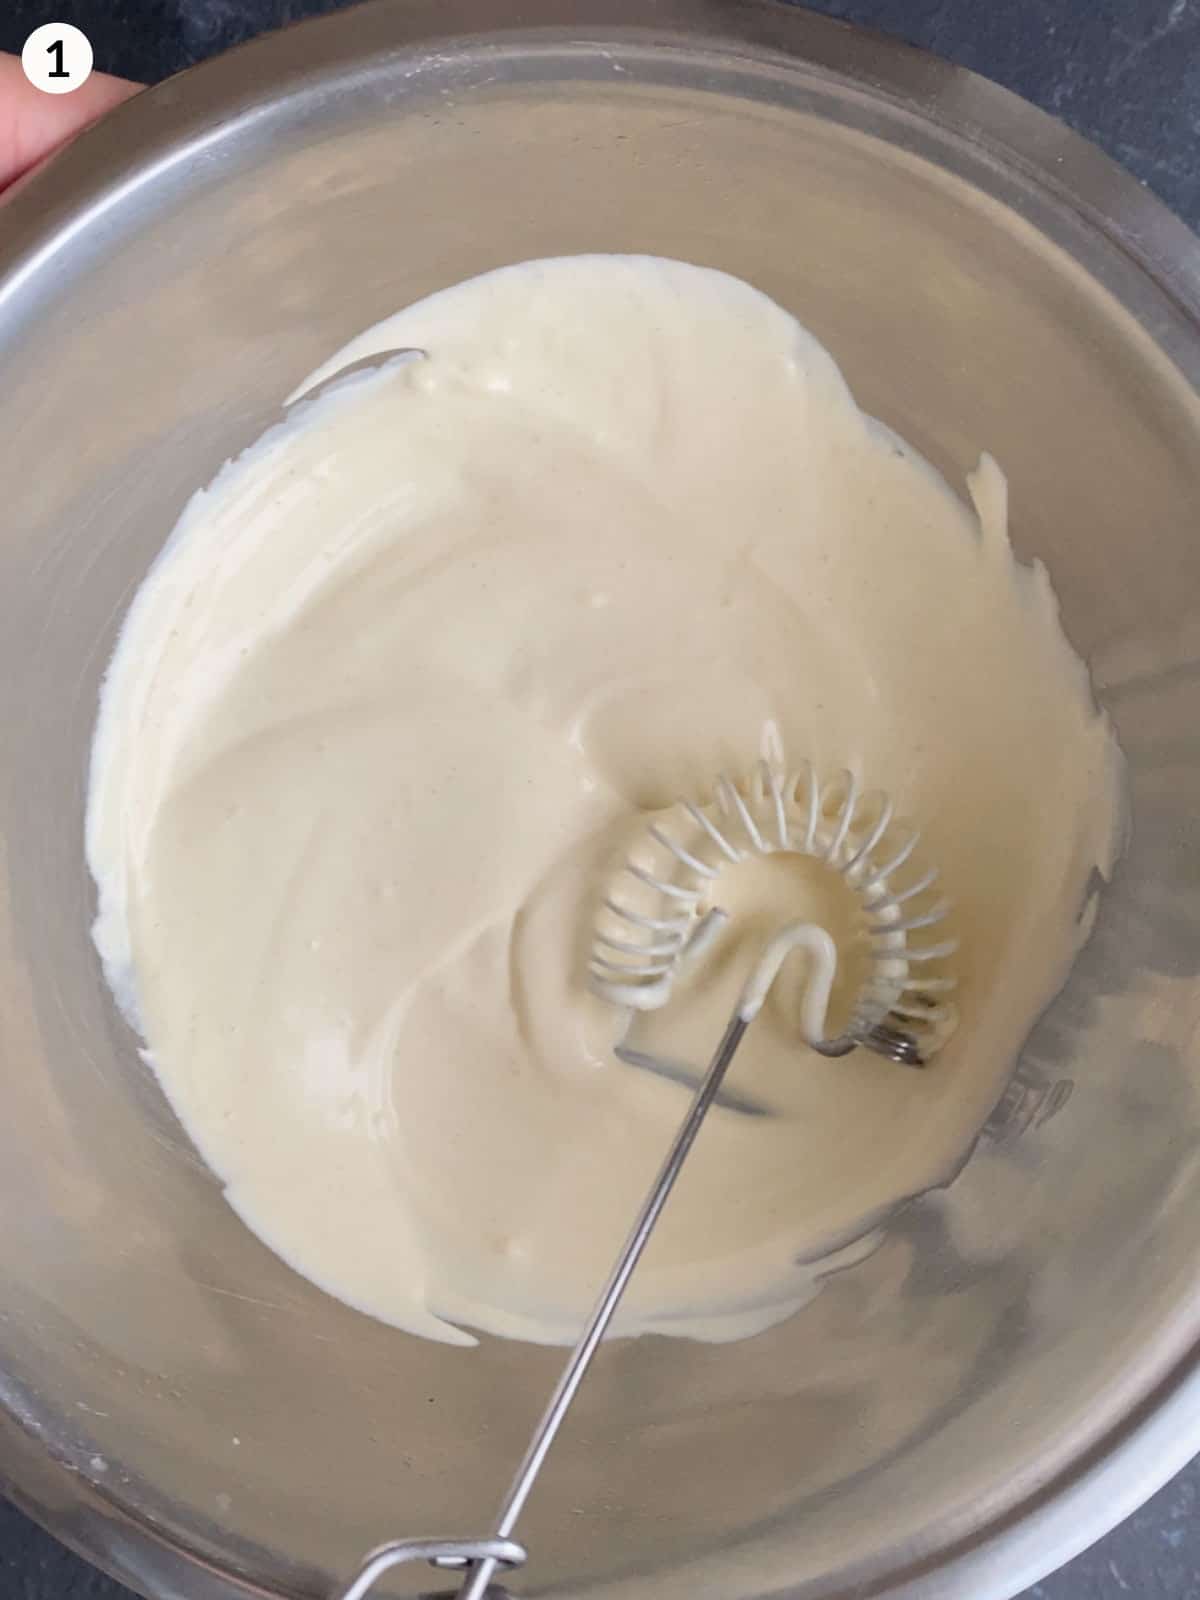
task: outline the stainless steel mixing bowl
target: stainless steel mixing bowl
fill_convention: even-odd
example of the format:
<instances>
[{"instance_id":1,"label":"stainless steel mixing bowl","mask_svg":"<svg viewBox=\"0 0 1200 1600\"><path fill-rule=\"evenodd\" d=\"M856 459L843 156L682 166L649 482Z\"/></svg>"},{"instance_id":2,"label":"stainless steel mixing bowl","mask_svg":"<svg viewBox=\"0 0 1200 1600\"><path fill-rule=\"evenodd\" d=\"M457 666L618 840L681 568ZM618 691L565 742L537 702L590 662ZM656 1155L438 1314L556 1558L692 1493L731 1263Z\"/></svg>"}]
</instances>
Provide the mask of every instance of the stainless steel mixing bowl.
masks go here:
<instances>
[{"instance_id":1,"label":"stainless steel mixing bowl","mask_svg":"<svg viewBox=\"0 0 1200 1600\"><path fill-rule=\"evenodd\" d=\"M495 1341L469 1352L405 1338L322 1296L250 1237L187 1146L107 997L87 935L92 901L80 844L84 765L99 678L123 608L191 489L275 417L290 386L356 329L433 288L515 258L585 250L652 251L746 276L795 311L840 357L860 398L958 480L987 446L1010 472L1016 545L1050 565L1071 639L1090 662L1130 759L1133 825L1127 858L1067 990L1041 1023L979 1149L953 1186L908 1207L878 1251L785 1325L744 1344L716 1348L650 1339L607 1346L523 1529L535 1555L518 1591L559 1596L1009 1597L1126 1513L1200 1445L1200 1084L1200 735L1200 347L1197 243L1129 179L1054 122L962 71L804 14L760 4L385 1L263 41L169 83L125 107L16 195L0 223L0 676L4 746L0 871L0 1470L13 1495L61 1535L147 1594L202 1600L317 1593L385 1535L482 1531L560 1359L555 1352Z\"/></svg>"}]
</instances>

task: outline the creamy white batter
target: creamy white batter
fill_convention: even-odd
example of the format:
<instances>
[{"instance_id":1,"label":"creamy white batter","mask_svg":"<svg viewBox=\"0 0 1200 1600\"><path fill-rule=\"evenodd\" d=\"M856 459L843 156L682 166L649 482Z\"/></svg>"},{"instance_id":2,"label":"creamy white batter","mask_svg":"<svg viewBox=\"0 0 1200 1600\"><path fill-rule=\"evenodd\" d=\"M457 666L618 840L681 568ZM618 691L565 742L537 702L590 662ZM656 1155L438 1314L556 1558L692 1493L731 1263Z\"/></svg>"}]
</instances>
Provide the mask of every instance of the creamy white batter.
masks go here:
<instances>
[{"instance_id":1,"label":"creamy white batter","mask_svg":"<svg viewBox=\"0 0 1200 1600\"><path fill-rule=\"evenodd\" d=\"M572 1337L686 1105L686 1089L613 1060L614 1015L585 990L584 962L601 866L644 815L779 750L886 788L923 829L923 856L940 865L961 944L960 1032L924 1073L866 1055L827 1062L798 1045L786 1007L772 1004L749 1035L729 1086L772 1113L713 1112L629 1293L621 1327L720 1338L754 1332L787 1314L811 1292L814 1260L867 1230L894 1202L949 1175L992 1105L1023 1036L1077 949L1087 877L1113 853L1117 758L1041 569L1014 564L1006 537L1003 477L986 460L972 485L976 516L897 437L858 411L830 357L785 312L747 285L712 271L650 258L584 257L521 264L456 287L399 313L347 347L313 381L375 352L418 349L305 402L194 498L131 608L104 690L91 772L87 851L100 894L96 938L110 980L184 1125L249 1225L302 1273L361 1309L424 1336L470 1343L468 1327L547 1342ZM779 919L844 914L813 863L774 862L721 886L747 948ZM714 979L705 1005L672 1005L648 1024L669 1053L701 1062L734 992Z\"/></svg>"}]
</instances>

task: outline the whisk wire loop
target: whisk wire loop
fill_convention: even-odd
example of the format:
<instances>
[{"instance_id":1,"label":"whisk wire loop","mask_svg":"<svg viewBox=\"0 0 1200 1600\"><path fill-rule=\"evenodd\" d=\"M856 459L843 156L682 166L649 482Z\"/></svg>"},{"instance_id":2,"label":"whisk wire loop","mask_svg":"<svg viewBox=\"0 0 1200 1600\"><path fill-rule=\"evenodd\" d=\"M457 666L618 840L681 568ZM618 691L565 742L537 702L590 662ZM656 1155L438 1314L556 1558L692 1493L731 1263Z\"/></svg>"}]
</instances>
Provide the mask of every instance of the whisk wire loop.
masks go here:
<instances>
[{"instance_id":1,"label":"whisk wire loop","mask_svg":"<svg viewBox=\"0 0 1200 1600\"><path fill-rule=\"evenodd\" d=\"M713 897L723 871L753 857L793 852L838 874L860 903L867 971L846 1026L836 1037L806 1035L806 1043L826 1054L840 1054L854 1044L864 1044L895 1060L922 1063L944 1042L957 1021L951 995L956 981L938 967L957 950L957 941L944 935L951 904L933 892L939 874L916 863L919 831L896 819L893 801L883 790L864 790L858 776L846 768L822 784L812 763L802 761L790 773L762 760L740 781L721 773L707 802L685 799L648 825L642 844L617 873L621 887L605 897L593 936L588 980L597 994L626 1008L648 1010L665 1004L705 919L716 909ZM704 942L716 931L708 925Z\"/></svg>"}]
</instances>

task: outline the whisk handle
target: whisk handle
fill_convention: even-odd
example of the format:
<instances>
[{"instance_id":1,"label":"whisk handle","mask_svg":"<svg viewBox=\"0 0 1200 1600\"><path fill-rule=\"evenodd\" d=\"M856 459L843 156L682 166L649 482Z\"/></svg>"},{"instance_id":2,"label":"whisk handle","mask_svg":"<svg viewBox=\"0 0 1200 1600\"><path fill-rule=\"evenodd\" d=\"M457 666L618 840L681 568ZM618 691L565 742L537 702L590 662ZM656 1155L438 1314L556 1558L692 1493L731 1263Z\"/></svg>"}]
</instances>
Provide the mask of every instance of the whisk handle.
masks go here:
<instances>
[{"instance_id":1,"label":"whisk handle","mask_svg":"<svg viewBox=\"0 0 1200 1600\"><path fill-rule=\"evenodd\" d=\"M582 1380L616 1310L705 1117L712 1104L749 1023L740 1006L731 1019L619 1255L559 1379L509 1489L496 1528L497 1538L509 1538ZM458 1600L483 1600L499 1563L487 1557L473 1566L459 1591Z\"/></svg>"}]
</instances>

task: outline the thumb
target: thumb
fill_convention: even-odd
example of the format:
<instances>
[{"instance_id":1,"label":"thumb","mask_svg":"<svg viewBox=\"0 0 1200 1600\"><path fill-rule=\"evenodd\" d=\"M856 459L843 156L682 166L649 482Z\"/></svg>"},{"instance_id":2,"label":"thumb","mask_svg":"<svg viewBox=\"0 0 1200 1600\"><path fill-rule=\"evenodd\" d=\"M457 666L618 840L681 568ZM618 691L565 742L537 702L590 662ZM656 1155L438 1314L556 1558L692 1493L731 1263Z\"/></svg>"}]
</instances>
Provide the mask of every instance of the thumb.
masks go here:
<instances>
[{"instance_id":1,"label":"thumb","mask_svg":"<svg viewBox=\"0 0 1200 1600\"><path fill-rule=\"evenodd\" d=\"M0 190L23 174L84 127L136 92L141 85L94 72L80 88L67 95L50 95L38 89L26 79L18 56L0 53Z\"/></svg>"}]
</instances>

